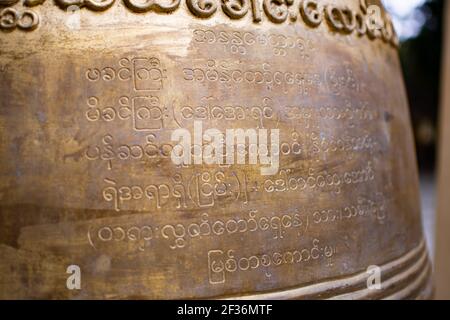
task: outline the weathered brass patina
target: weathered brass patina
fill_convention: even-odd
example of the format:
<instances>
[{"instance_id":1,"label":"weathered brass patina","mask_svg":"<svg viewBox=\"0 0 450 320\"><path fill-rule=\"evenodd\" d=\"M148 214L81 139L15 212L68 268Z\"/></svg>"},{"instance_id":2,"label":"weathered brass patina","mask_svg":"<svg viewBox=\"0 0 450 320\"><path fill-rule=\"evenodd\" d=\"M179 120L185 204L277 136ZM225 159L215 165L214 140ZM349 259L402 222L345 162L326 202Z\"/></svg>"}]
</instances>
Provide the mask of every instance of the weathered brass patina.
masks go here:
<instances>
[{"instance_id":1,"label":"weathered brass patina","mask_svg":"<svg viewBox=\"0 0 450 320\"><path fill-rule=\"evenodd\" d=\"M430 269L421 229L417 168L407 102L397 52L397 41L389 18L382 9L378 20L379 1L329 0L0 0L0 298L289 298L427 298L430 293ZM235 164L225 161L207 162L208 133L226 132L231 129L242 129L244 134L258 133L257 148L274 140L279 133L279 165L268 166L261 157ZM178 163L172 158L178 129L192 134L192 161ZM381 290L367 288L367 278L377 271L369 266L381 267ZM79 266L81 290L74 279ZM200 127L205 136L194 137ZM249 152L251 141L244 147Z\"/></svg>"}]
</instances>

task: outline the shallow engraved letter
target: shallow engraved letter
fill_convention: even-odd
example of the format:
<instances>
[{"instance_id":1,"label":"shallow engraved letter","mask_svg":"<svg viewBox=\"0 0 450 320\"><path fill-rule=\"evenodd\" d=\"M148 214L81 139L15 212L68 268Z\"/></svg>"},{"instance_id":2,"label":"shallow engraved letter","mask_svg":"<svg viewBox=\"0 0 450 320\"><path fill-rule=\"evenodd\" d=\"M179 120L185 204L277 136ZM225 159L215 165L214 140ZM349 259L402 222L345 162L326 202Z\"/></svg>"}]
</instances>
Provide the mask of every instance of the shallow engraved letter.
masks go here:
<instances>
[{"instance_id":1,"label":"shallow engraved letter","mask_svg":"<svg viewBox=\"0 0 450 320\"><path fill-rule=\"evenodd\" d=\"M243 17L247 14L249 7L249 1L247 0L222 0L222 8L225 14L231 18L232 19L239 19Z\"/></svg>"},{"instance_id":2,"label":"shallow engraved letter","mask_svg":"<svg viewBox=\"0 0 450 320\"><path fill-rule=\"evenodd\" d=\"M142 0L144 1L136 0L123 0L126 6L133 11L138 12L143 12L152 11L162 13L169 13L174 11L178 8L180 4L180 0Z\"/></svg>"},{"instance_id":3,"label":"shallow engraved letter","mask_svg":"<svg viewBox=\"0 0 450 320\"><path fill-rule=\"evenodd\" d=\"M217 5L215 0L186 0L186 3L190 11L196 16L202 18L208 18L213 15L216 11L217 9Z\"/></svg>"}]
</instances>

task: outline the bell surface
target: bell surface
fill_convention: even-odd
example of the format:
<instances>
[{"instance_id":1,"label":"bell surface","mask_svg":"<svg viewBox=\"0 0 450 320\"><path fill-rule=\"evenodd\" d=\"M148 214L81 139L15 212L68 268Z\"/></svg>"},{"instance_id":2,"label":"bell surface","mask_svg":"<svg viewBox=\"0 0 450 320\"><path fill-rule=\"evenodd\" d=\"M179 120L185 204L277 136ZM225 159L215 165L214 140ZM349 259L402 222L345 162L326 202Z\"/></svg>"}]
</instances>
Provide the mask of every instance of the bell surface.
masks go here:
<instances>
[{"instance_id":1,"label":"bell surface","mask_svg":"<svg viewBox=\"0 0 450 320\"><path fill-rule=\"evenodd\" d=\"M390 19L379 1L337 0L0 0L0 299L32 298L66 299L426 299L432 294L431 268L422 231L418 173L408 104L398 54L398 42Z\"/></svg>"}]
</instances>

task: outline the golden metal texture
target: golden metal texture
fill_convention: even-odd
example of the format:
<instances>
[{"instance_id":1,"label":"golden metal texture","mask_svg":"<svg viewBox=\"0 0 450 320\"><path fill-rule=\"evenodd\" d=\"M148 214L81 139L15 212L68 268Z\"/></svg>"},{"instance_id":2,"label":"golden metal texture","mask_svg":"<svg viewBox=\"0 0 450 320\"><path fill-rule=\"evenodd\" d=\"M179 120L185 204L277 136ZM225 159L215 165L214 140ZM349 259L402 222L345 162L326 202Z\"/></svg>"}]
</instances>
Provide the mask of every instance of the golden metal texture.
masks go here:
<instances>
[{"instance_id":1,"label":"golden metal texture","mask_svg":"<svg viewBox=\"0 0 450 320\"><path fill-rule=\"evenodd\" d=\"M382 299L429 298L431 289L430 266L422 234L417 169L408 107L397 51L398 43L389 17L376 1L336 0L0 0L0 298L93 299L112 298L143 298ZM232 131L250 140L239 140L212 162L205 157L213 144L210 139ZM278 147L234 162L223 160L255 145L259 149L279 138ZM173 160L180 132L195 140L182 162ZM381 270L381 289L368 287L370 270ZM70 288L71 265L79 267L81 289ZM264 162L264 156L278 156L279 162Z\"/></svg>"}]
</instances>

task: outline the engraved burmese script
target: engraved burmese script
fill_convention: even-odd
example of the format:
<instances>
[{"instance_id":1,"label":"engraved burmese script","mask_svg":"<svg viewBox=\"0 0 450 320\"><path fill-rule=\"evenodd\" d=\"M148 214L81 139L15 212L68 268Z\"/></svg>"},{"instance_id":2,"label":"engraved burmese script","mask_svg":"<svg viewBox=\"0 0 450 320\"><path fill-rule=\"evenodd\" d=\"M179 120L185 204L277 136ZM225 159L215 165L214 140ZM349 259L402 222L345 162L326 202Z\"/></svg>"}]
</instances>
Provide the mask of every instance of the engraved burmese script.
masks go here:
<instances>
[{"instance_id":1,"label":"engraved burmese script","mask_svg":"<svg viewBox=\"0 0 450 320\"><path fill-rule=\"evenodd\" d=\"M364 96L357 98L366 88L350 61L332 62L323 69L313 63L319 44L314 37L234 30L222 27L217 29L196 28L192 32L193 45L206 51L214 47L241 59L227 60L210 58L180 61L180 68L170 66L170 59L160 56L121 56L109 63L101 62L85 69L84 77L88 88L84 110L84 120L106 131L91 138L83 156L85 160L104 169L103 188L100 194L104 207L119 213L143 212L147 217L134 224L129 218L117 218L108 223L90 227L88 233L89 243L95 250L108 252L120 248L139 254L149 252L156 247L164 247L176 253L193 250L206 238L212 244L234 238L237 244L228 248L213 245L205 252L206 280L210 285L219 286L240 275L261 274L260 280L271 280L279 268L321 265L332 269L336 256L348 249L335 242L329 242L320 232L322 226L328 229L353 220L383 226L387 217L390 198L381 190L365 194L364 189L378 179L373 156L382 150L386 142L372 125L383 120L383 114ZM310 194L338 199L353 188L360 188L361 193L349 201L317 207L304 203L263 209L253 205L269 197L308 199ZM244 58L262 50L277 60L293 55L300 63L289 68L278 67L277 61L250 61ZM241 251L238 239L257 239L261 237L274 241L264 252ZM146 166L145 173L135 180L117 173L131 166ZM327 159L337 155L354 165L345 169L327 165ZM94 90L101 85L127 89L107 98ZM167 212L194 213L188 220L173 218L169 223L162 218ZM340 124L343 130L338 133L326 130L326 123ZM130 130L128 136L107 131L114 126ZM316 95L329 94L334 98L317 103ZM240 93L244 88L262 93L257 95ZM152 174L164 168L170 172L169 176ZM177 88L192 88L187 95L179 94ZM299 239L287 247L282 245L286 239Z\"/></svg>"},{"instance_id":2,"label":"engraved burmese script","mask_svg":"<svg viewBox=\"0 0 450 320\"><path fill-rule=\"evenodd\" d=\"M384 225L389 201L381 190L367 194L363 192L349 202L334 206L313 207L298 205L275 209L259 209L252 204L271 196L303 198L306 193L336 197L361 185L361 190L376 180L377 174L372 158L385 144L371 125L382 119L380 112L365 95L356 99L365 88L350 61L332 62L323 69L315 65L314 60L320 46L315 36L235 30L221 26L217 28L194 28L191 35L194 47L205 52L215 48L236 58L231 60L209 57L179 61L180 67L170 68L170 57L125 55L112 61L89 66L85 71L86 84L92 94L86 97L85 120L106 129L114 125L131 129L132 142L122 134L106 132L85 149L84 159L93 163L104 164L105 172L101 197L105 207L118 212L150 212L149 216L138 224L120 220L91 228L88 233L91 246L100 251L123 247L136 252L147 252L156 246L164 246L175 252L194 249L204 239L210 239L211 243L230 238L256 239L262 236L282 244L284 239L299 239L298 244L287 247L270 246L262 252L240 252L240 245L224 248L213 246L204 255L208 271L205 276L210 285L222 285L235 276L262 271L260 280L270 279L277 268L308 265L333 267L334 256L347 249L329 241L319 233L320 226L333 226L353 220L366 220L379 225ZM136 181L115 173L127 167L146 165L151 170ZM192 219L159 223L156 215L163 215L169 210L175 212L197 212ZM101 85L128 88L107 100L93 88ZM336 154L355 164L344 170L327 165L327 160ZM154 167L177 168L169 177L152 176ZM277 61L292 55L299 64L279 67ZM342 123L341 133L327 133L326 123ZM265 51L273 58L269 61L245 58ZM315 96L329 94L334 98L317 104ZM283 16L272 16L269 8L265 6L266 13L278 23L283 21ZM186 95L174 94L178 88L189 88ZM203 12L197 5L189 5L191 12ZM213 6L203 17L209 17L217 9ZM244 94L245 89L261 92L257 94ZM216 215L220 205L224 214ZM349 130L360 126L362 130Z\"/></svg>"},{"instance_id":3,"label":"engraved burmese script","mask_svg":"<svg viewBox=\"0 0 450 320\"><path fill-rule=\"evenodd\" d=\"M75 297L201 298L247 296L258 298L300 297L319 298L356 292L365 298L384 290L365 291L369 266L377 266L387 286L405 280L400 275L411 266L420 276L425 269L426 249L421 237L419 204L404 199L417 199L414 165L407 161L414 153L407 106L396 48L398 43L389 15L367 0L150 0L0 0L0 90L10 104L0 110L0 134L6 143L0 148L5 176L0 183L0 218L21 210L20 223L9 223L13 231L3 232L7 244L27 251L16 259L34 259L36 266L25 270L62 270L57 283L51 275L34 282L65 289L65 280L72 289L60 294ZM26 51L10 59L13 38ZM71 265L79 267L80 279L65 271ZM22 80L15 75L25 73L30 76ZM47 288L37 295L48 296Z\"/></svg>"}]
</instances>

